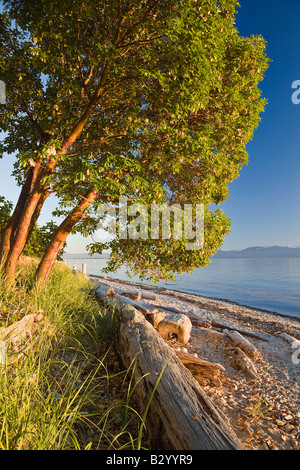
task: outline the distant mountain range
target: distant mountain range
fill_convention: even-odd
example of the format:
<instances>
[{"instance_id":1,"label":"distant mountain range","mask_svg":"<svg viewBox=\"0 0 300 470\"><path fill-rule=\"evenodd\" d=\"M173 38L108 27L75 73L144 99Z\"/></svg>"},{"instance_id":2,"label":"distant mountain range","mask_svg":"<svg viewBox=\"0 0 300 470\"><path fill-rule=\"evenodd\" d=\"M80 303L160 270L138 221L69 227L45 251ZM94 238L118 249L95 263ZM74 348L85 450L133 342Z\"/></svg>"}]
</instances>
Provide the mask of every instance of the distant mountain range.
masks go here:
<instances>
[{"instance_id":1,"label":"distant mountain range","mask_svg":"<svg viewBox=\"0 0 300 470\"><path fill-rule=\"evenodd\" d=\"M255 247L251 247L241 250L223 251L219 251L215 256L218 258L287 258L300 257L300 247L271 246L257 246Z\"/></svg>"},{"instance_id":2,"label":"distant mountain range","mask_svg":"<svg viewBox=\"0 0 300 470\"><path fill-rule=\"evenodd\" d=\"M296 247L274 246L258 246L254 247L251 247L241 250L224 251L220 250L214 257L221 258L287 258L300 257L300 247ZM110 253L96 254L91 257L86 253L80 253L74 254L70 253L66 253L64 256L65 259L108 259Z\"/></svg>"}]
</instances>

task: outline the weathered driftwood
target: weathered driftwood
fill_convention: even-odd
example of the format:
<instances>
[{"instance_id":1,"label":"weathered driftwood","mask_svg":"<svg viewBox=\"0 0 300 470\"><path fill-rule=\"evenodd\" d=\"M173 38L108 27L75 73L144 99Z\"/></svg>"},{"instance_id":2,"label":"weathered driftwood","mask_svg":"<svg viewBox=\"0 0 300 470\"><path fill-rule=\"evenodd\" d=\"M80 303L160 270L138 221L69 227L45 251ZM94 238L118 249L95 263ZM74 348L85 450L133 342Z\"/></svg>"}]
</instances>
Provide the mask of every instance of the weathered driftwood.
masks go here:
<instances>
[{"instance_id":1,"label":"weathered driftwood","mask_svg":"<svg viewBox=\"0 0 300 470\"><path fill-rule=\"evenodd\" d=\"M122 314L117 341L117 346L123 362L127 368L133 365L132 369L137 385L135 390L141 406L141 413L145 408L157 382L159 375L163 372L152 399L147 416L146 424L151 433L154 447L161 450L169 449L176 450L244 450L244 447L221 413L213 405L200 386L191 374L176 356L175 352L167 345L163 339L141 313L129 306Z\"/></svg>"},{"instance_id":2,"label":"weathered driftwood","mask_svg":"<svg viewBox=\"0 0 300 470\"><path fill-rule=\"evenodd\" d=\"M254 333L239 329L235 328L230 328L230 331L235 331L242 335L248 336L259 340L261 341L268 342L268 340L267 339L262 337L262 336L257 335ZM218 329L224 330L228 329L228 326L225 326L224 324L216 322L213 319L212 324L212 326L215 328L220 328Z\"/></svg>"},{"instance_id":3,"label":"weathered driftwood","mask_svg":"<svg viewBox=\"0 0 300 470\"><path fill-rule=\"evenodd\" d=\"M176 314L166 314L163 320L158 323L157 327L157 331L165 340L169 340L175 338L179 343L185 344L189 341L191 333L192 327L191 321L186 315Z\"/></svg>"},{"instance_id":4,"label":"weathered driftwood","mask_svg":"<svg viewBox=\"0 0 300 470\"><path fill-rule=\"evenodd\" d=\"M224 334L237 346L242 350L250 357L255 360L259 358L260 354L257 348L250 342L246 339L239 333L235 331L224 330Z\"/></svg>"},{"instance_id":5,"label":"weathered driftwood","mask_svg":"<svg viewBox=\"0 0 300 470\"><path fill-rule=\"evenodd\" d=\"M250 377L253 379L257 379L258 377L258 373L256 367L251 360L241 349L237 348L236 347L233 353L233 359L235 364Z\"/></svg>"},{"instance_id":6,"label":"weathered driftwood","mask_svg":"<svg viewBox=\"0 0 300 470\"><path fill-rule=\"evenodd\" d=\"M128 297L128 298L133 300L137 300L137 301L141 299L141 292L126 291L122 291L120 294L121 296Z\"/></svg>"},{"instance_id":7,"label":"weathered driftwood","mask_svg":"<svg viewBox=\"0 0 300 470\"><path fill-rule=\"evenodd\" d=\"M300 346L300 340L295 338L288 334L283 332L278 335L290 344L295 344L299 343Z\"/></svg>"},{"instance_id":8,"label":"weathered driftwood","mask_svg":"<svg viewBox=\"0 0 300 470\"><path fill-rule=\"evenodd\" d=\"M219 342L220 340L220 342L228 340L228 339L224 333L211 329L206 329L208 330L202 329L203 332L204 330L207 334L207 336Z\"/></svg>"},{"instance_id":9,"label":"weathered driftwood","mask_svg":"<svg viewBox=\"0 0 300 470\"><path fill-rule=\"evenodd\" d=\"M98 288L96 292L97 295L101 298L104 303L114 304L118 304L125 303L132 306L137 308L143 312L145 314L147 313L158 312L158 310L155 306L137 301L124 296L121 296L120 293L124 291L114 288L114 293L113 297L116 301L109 300L106 298L108 289L108 286L98 283Z\"/></svg>"},{"instance_id":10,"label":"weathered driftwood","mask_svg":"<svg viewBox=\"0 0 300 470\"><path fill-rule=\"evenodd\" d=\"M157 301L157 296L154 294L142 291L141 296L142 294L142 299L145 299Z\"/></svg>"},{"instance_id":11,"label":"weathered driftwood","mask_svg":"<svg viewBox=\"0 0 300 470\"><path fill-rule=\"evenodd\" d=\"M211 379L209 380L219 387L222 383L220 379L220 371L225 371L225 368L221 364L208 362L192 354L187 353L180 350L175 350L176 355L185 366L191 372L194 377L202 386L205 385L205 379Z\"/></svg>"},{"instance_id":12,"label":"weathered driftwood","mask_svg":"<svg viewBox=\"0 0 300 470\"><path fill-rule=\"evenodd\" d=\"M165 318L166 314L165 312L150 312L152 313L147 313L146 312L145 317L156 329L158 325L164 318Z\"/></svg>"},{"instance_id":13,"label":"weathered driftwood","mask_svg":"<svg viewBox=\"0 0 300 470\"><path fill-rule=\"evenodd\" d=\"M201 318L195 315L193 312L189 311L186 314L190 317L193 324L198 327L206 329L210 329L212 326L212 321L205 318Z\"/></svg>"},{"instance_id":14,"label":"weathered driftwood","mask_svg":"<svg viewBox=\"0 0 300 470\"><path fill-rule=\"evenodd\" d=\"M107 287L108 291L106 295L116 295L114 294L122 295L131 299L134 300L146 299L151 300L157 301L157 296L151 293L140 291L128 291L117 288L113 288L113 287L109 288L109 286L105 284L101 283L98 282L99 287Z\"/></svg>"},{"instance_id":15,"label":"weathered driftwood","mask_svg":"<svg viewBox=\"0 0 300 470\"><path fill-rule=\"evenodd\" d=\"M98 288L96 292L97 295L102 298L105 296L109 295L113 295L107 293L109 292L113 293L112 292L110 287L102 284L100 285L98 282Z\"/></svg>"},{"instance_id":16,"label":"weathered driftwood","mask_svg":"<svg viewBox=\"0 0 300 470\"><path fill-rule=\"evenodd\" d=\"M9 362L12 363L18 360L23 354L27 354L31 347L34 341L38 339L38 333L41 327L41 321L43 318L43 313L38 314L29 314L25 316L20 320L15 322L9 326L0 328L0 341L4 343L6 351L9 351Z\"/></svg>"},{"instance_id":17,"label":"weathered driftwood","mask_svg":"<svg viewBox=\"0 0 300 470\"><path fill-rule=\"evenodd\" d=\"M115 292L113 288L112 288L108 289L108 291L106 293L106 295L115 295Z\"/></svg>"},{"instance_id":18,"label":"weathered driftwood","mask_svg":"<svg viewBox=\"0 0 300 470\"><path fill-rule=\"evenodd\" d=\"M98 296L102 299L105 304L114 305L121 309L126 305L130 305L136 308L142 312L153 326L158 329L159 334L165 339L168 340L176 338L178 342L185 344L189 341L191 333L192 325L190 320L187 316L180 314L175 314L168 312L158 310L155 306L136 301L117 293L113 296L107 296L107 286L99 285L98 290L96 292Z\"/></svg>"},{"instance_id":19,"label":"weathered driftwood","mask_svg":"<svg viewBox=\"0 0 300 470\"><path fill-rule=\"evenodd\" d=\"M152 305L138 301L119 295L121 294L116 294L114 297L121 303L130 305L138 309L143 313L146 314L151 313L155 313L160 312L158 308Z\"/></svg>"}]
</instances>

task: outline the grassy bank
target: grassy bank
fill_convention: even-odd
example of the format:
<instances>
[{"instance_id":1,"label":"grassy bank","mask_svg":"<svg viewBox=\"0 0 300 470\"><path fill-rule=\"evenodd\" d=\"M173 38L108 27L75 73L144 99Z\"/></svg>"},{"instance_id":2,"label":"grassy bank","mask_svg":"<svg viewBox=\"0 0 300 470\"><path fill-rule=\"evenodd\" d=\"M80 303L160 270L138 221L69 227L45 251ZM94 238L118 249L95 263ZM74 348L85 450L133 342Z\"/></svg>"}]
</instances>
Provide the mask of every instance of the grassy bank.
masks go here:
<instances>
[{"instance_id":1,"label":"grassy bank","mask_svg":"<svg viewBox=\"0 0 300 470\"><path fill-rule=\"evenodd\" d=\"M4 289L2 283L0 291L0 308L1 326L5 327L32 313L40 315L37 334L31 339L27 338L25 350L16 352L9 346L6 351L6 363L0 366L0 448L9 450L114 449L130 449L149 448L142 418L138 413L133 394L134 388L131 378L131 371L123 369L115 349L114 341L118 320L113 311L107 311L100 306L95 295L95 287L81 275L73 275L69 269L60 264L56 266L45 291L40 293L35 287L33 279L34 265L23 265L17 284Z\"/></svg>"}]
</instances>

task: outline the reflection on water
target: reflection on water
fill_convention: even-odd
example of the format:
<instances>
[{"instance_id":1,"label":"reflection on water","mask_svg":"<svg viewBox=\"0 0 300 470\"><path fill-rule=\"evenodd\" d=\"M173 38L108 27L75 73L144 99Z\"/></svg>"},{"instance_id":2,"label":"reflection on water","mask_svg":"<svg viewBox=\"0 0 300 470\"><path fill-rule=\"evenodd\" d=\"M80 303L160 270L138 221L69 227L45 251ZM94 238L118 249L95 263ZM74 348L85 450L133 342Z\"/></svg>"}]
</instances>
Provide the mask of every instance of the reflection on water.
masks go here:
<instances>
[{"instance_id":1,"label":"reflection on water","mask_svg":"<svg viewBox=\"0 0 300 470\"><path fill-rule=\"evenodd\" d=\"M233 258L229 259L213 258L211 263L208 267L199 269L190 274L182 274L177 276L174 282L163 282L156 285L190 293L194 293L212 298L225 299L254 307L278 312L284 314L300 317L300 258ZM80 270L82 262L86 262L88 274L102 275L101 270L106 265L107 259L67 259L71 266L75 264ZM120 268L116 274L111 273L109 277L141 282L137 276L127 277L125 268Z\"/></svg>"}]
</instances>

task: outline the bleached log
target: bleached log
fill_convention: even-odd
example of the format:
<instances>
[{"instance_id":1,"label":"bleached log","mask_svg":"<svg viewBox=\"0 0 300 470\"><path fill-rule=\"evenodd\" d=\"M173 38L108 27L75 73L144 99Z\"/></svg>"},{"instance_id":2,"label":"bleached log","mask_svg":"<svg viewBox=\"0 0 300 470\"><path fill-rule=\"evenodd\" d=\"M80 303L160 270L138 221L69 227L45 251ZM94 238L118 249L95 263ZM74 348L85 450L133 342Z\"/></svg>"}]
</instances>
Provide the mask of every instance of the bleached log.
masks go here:
<instances>
[{"instance_id":1,"label":"bleached log","mask_svg":"<svg viewBox=\"0 0 300 470\"><path fill-rule=\"evenodd\" d=\"M97 284L102 291L100 292L104 292L104 288L105 288L112 293L106 294L109 295L120 295L124 297L126 297L132 300L140 300L141 298L141 292L135 291L125 291L121 289L107 285L108 284L98 282Z\"/></svg>"},{"instance_id":2,"label":"bleached log","mask_svg":"<svg viewBox=\"0 0 300 470\"><path fill-rule=\"evenodd\" d=\"M110 288L106 293L106 295L111 296L111 295L115 295L115 292L113 288Z\"/></svg>"},{"instance_id":3,"label":"bleached log","mask_svg":"<svg viewBox=\"0 0 300 470\"><path fill-rule=\"evenodd\" d=\"M237 346L242 350L250 357L255 360L259 358L260 354L257 348L250 342L241 335L241 334L236 331L230 331L225 329L224 332L229 339Z\"/></svg>"},{"instance_id":4,"label":"bleached log","mask_svg":"<svg viewBox=\"0 0 300 470\"><path fill-rule=\"evenodd\" d=\"M119 294L125 297L127 297L133 300L140 300L141 298L141 292L125 291L124 291Z\"/></svg>"},{"instance_id":5,"label":"bleached log","mask_svg":"<svg viewBox=\"0 0 300 470\"><path fill-rule=\"evenodd\" d=\"M147 313L146 312L145 317L156 329L158 325L164 318L165 318L166 314L165 312L150 312L152 313Z\"/></svg>"},{"instance_id":6,"label":"bleached log","mask_svg":"<svg viewBox=\"0 0 300 470\"><path fill-rule=\"evenodd\" d=\"M250 359L241 349L237 348L236 347L234 353L233 357L234 363L250 377L253 379L257 379L258 378L258 374L256 366L253 363Z\"/></svg>"},{"instance_id":7,"label":"bleached log","mask_svg":"<svg viewBox=\"0 0 300 470\"><path fill-rule=\"evenodd\" d=\"M41 326L41 321L43 318L43 314L29 314L25 316L20 320L15 322L9 326L0 328L0 339L1 343L5 345L5 349L10 351L10 359L9 357L10 364L14 362L24 354L28 352L32 346L32 342L38 337L38 332Z\"/></svg>"},{"instance_id":8,"label":"bleached log","mask_svg":"<svg viewBox=\"0 0 300 470\"><path fill-rule=\"evenodd\" d=\"M120 310L124 309L124 306L128 305L136 308L144 314L150 322L156 327L159 322L163 319L165 313L159 312L157 308L149 304L147 304L137 301L128 298L120 295L115 292L115 295L107 296L107 286L101 285L98 282L98 288L96 293L101 299L105 306L107 305L118 308ZM115 288L114 291L118 291Z\"/></svg>"},{"instance_id":9,"label":"bleached log","mask_svg":"<svg viewBox=\"0 0 300 470\"><path fill-rule=\"evenodd\" d=\"M142 298L142 299L146 299L150 300L157 301L157 296L154 294L149 293L147 292L143 292L143 290L141 294Z\"/></svg>"},{"instance_id":10,"label":"bleached log","mask_svg":"<svg viewBox=\"0 0 300 470\"><path fill-rule=\"evenodd\" d=\"M235 331L239 333L244 336L248 336L261 341L268 342L268 340L267 339L257 335L254 333L247 331L235 328L230 328L230 331ZM228 328L229 327L224 325L224 324L216 322L213 319L212 323L212 327L221 329L222 330L227 330Z\"/></svg>"},{"instance_id":11,"label":"bleached log","mask_svg":"<svg viewBox=\"0 0 300 470\"><path fill-rule=\"evenodd\" d=\"M300 340L297 339L288 334L283 332L278 335L290 344L295 344L299 343L300 346Z\"/></svg>"},{"instance_id":12,"label":"bleached log","mask_svg":"<svg viewBox=\"0 0 300 470\"><path fill-rule=\"evenodd\" d=\"M212 363L198 357L193 354L188 353L180 350L175 350L175 352L177 356L181 361L184 365L191 364L198 366L209 367L209 368L217 370L225 370L224 366L220 364L216 363Z\"/></svg>"},{"instance_id":13,"label":"bleached log","mask_svg":"<svg viewBox=\"0 0 300 470\"><path fill-rule=\"evenodd\" d=\"M186 315L176 314L169 314L165 315L164 319L158 323L157 327L157 331L165 340L169 340L175 338L176 338L178 342L185 344L189 341L191 333L192 328L192 324L190 320Z\"/></svg>"},{"instance_id":14,"label":"bleached log","mask_svg":"<svg viewBox=\"0 0 300 470\"><path fill-rule=\"evenodd\" d=\"M119 301L132 306L138 309L143 313L145 314L152 313L156 313L159 311L158 308L150 304L148 304L138 301L133 300L123 296L116 294L114 297L119 300Z\"/></svg>"},{"instance_id":15,"label":"bleached log","mask_svg":"<svg viewBox=\"0 0 300 470\"><path fill-rule=\"evenodd\" d=\"M175 350L176 355L185 366L192 374L197 381L203 386L205 383L205 378L209 379L217 386L221 385L220 375L220 371L225 371L225 368L220 364L216 363L212 363L202 359L192 354L184 352L180 350Z\"/></svg>"},{"instance_id":16,"label":"bleached log","mask_svg":"<svg viewBox=\"0 0 300 470\"><path fill-rule=\"evenodd\" d=\"M162 320L166 314L170 314L169 310L162 309L158 306L137 301L124 296L120 295L121 290L114 288L115 293L113 297L115 300L113 303L112 297L108 304L118 304L121 309L124 304L133 306L139 310L146 315L148 320L154 325L153 321L157 327L158 322ZM108 286L98 283L98 288L96 294L101 298L104 303L108 303L107 297L107 290Z\"/></svg>"},{"instance_id":17,"label":"bleached log","mask_svg":"<svg viewBox=\"0 0 300 470\"><path fill-rule=\"evenodd\" d=\"M103 285L99 285L98 283L98 288L96 292L97 295L102 298L105 296L110 295L111 289L109 286Z\"/></svg>"},{"instance_id":18,"label":"bleached log","mask_svg":"<svg viewBox=\"0 0 300 470\"><path fill-rule=\"evenodd\" d=\"M122 315L116 345L125 367L132 367L134 378L136 383L135 392L140 404L140 412L143 413L147 405L150 396L156 386L146 420L146 425L151 434L153 447L162 450L244 450L244 447L221 412L214 406L203 390L191 374L176 356L175 352L170 348L142 314L132 307L128 307ZM162 375L157 385L157 381L162 371Z\"/></svg>"},{"instance_id":19,"label":"bleached log","mask_svg":"<svg viewBox=\"0 0 300 470\"><path fill-rule=\"evenodd\" d=\"M203 329L201 330L206 332L208 337L212 338L213 340L220 341L226 341L227 338L226 335L221 332L211 329L206 330L202 328Z\"/></svg>"},{"instance_id":20,"label":"bleached log","mask_svg":"<svg viewBox=\"0 0 300 470\"><path fill-rule=\"evenodd\" d=\"M194 320L198 326L209 329L210 328L212 327L212 321L208 319L201 317L200 314L197 313L192 311L189 311L185 313Z\"/></svg>"}]
</instances>

